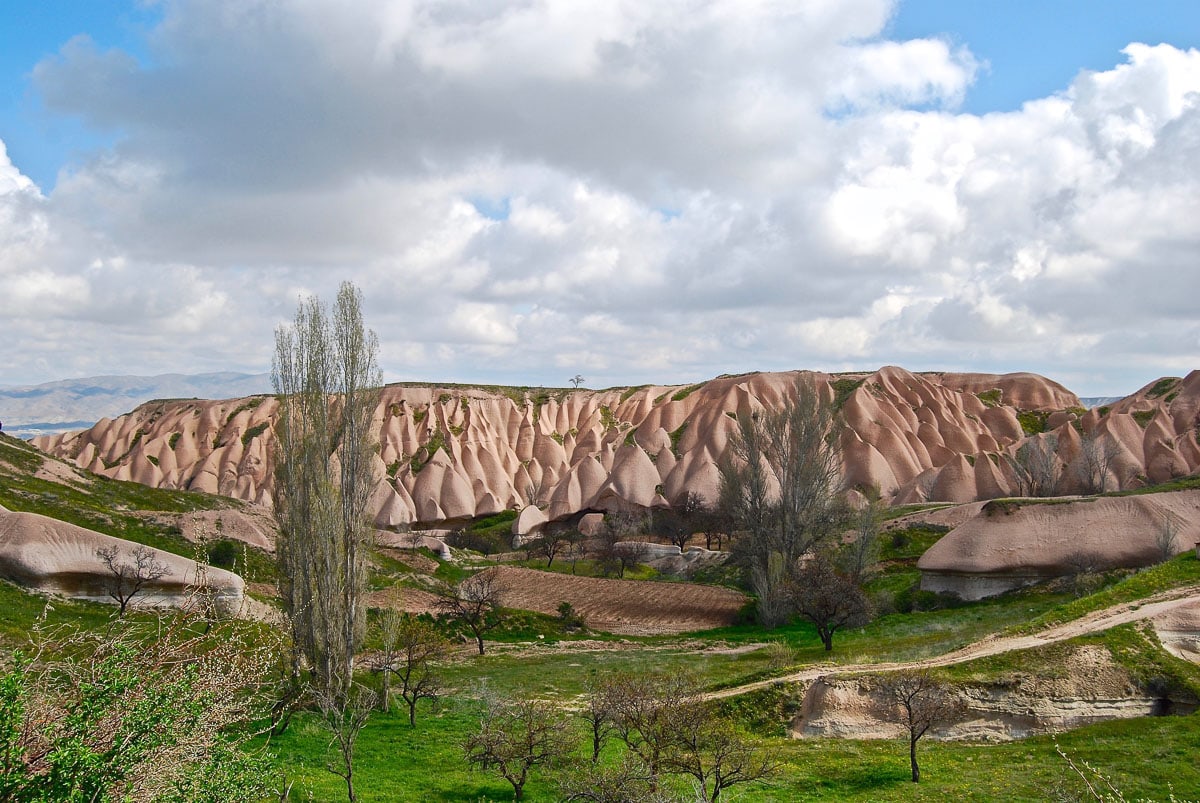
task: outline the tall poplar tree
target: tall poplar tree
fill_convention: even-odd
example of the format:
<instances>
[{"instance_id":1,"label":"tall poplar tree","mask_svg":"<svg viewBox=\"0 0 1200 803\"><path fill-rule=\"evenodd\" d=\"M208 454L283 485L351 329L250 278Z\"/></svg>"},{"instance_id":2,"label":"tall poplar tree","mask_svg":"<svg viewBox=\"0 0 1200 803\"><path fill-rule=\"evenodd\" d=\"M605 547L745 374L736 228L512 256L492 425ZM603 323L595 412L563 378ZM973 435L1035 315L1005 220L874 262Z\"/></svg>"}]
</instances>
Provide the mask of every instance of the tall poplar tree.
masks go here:
<instances>
[{"instance_id":1,"label":"tall poplar tree","mask_svg":"<svg viewBox=\"0 0 1200 803\"><path fill-rule=\"evenodd\" d=\"M371 531L367 508L374 485L372 424L382 379L377 363L378 340L373 332L364 328L361 311L361 293L350 282L342 283L331 313L315 296L301 301L293 325L277 328L272 380L280 404L276 425L275 482L275 514L280 530L277 548L280 593L293 636L293 677L298 681L306 661L317 698L348 703L353 684L354 657L364 637L366 621L365 599Z\"/></svg>"}]
</instances>

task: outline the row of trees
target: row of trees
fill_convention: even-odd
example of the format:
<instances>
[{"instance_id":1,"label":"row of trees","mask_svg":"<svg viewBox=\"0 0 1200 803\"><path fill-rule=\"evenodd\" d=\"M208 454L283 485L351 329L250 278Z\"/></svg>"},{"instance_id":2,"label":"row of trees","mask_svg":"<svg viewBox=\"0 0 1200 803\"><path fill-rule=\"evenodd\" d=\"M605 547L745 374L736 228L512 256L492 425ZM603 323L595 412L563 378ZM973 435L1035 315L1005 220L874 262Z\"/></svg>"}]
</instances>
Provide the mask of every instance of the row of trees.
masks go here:
<instances>
[{"instance_id":1,"label":"row of trees","mask_svg":"<svg viewBox=\"0 0 1200 803\"><path fill-rule=\"evenodd\" d=\"M468 762L507 779L519 801L532 772L539 768L553 768L564 800L621 803L632 800L663 801L674 799L664 784L669 777L681 777L690 782L692 793L686 797L716 803L725 791L737 785L770 778L779 769L778 757L744 732L703 693L696 678L686 673L670 675L622 673L593 682L580 709L571 717L557 705L530 697L505 698L482 690L478 728L462 744ZM907 741L912 782L920 782L918 743L933 730L958 720L966 710L961 698L928 670L908 670L877 676L868 682L872 711L882 720L898 724ZM579 723L584 725L586 758L580 758ZM617 742L619 754L606 754L610 742Z\"/></svg>"},{"instance_id":2,"label":"row of trees","mask_svg":"<svg viewBox=\"0 0 1200 803\"><path fill-rule=\"evenodd\" d=\"M770 776L777 769L777 760L724 716L704 696L696 679L685 672L673 675L619 674L594 682L573 724L569 714L551 703L527 697L505 698L483 692L478 729L463 742L464 754L470 763L499 774L513 786L515 798L520 800L531 771L538 767L556 767L563 799L605 802L669 799L663 783L669 775L688 778L700 798L715 802L730 787ZM580 759L579 724L586 725L589 759ZM620 745L620 755L601 757L612 740Z\"/></svg>"}]
</instances>

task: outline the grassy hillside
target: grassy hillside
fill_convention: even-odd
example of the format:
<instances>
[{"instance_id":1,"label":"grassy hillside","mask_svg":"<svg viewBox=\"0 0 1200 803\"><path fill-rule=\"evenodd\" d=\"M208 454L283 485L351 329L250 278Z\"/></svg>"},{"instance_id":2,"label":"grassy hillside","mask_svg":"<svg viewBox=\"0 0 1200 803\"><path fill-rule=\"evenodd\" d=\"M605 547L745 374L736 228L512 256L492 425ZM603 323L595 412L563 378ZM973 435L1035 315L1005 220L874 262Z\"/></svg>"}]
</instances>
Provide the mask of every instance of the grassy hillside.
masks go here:
<instances>
[{"instance_id":1,"label":"grassy hillside","mask_svg":"<svg viewBox=\"0 0 1200 803\"><path fill-rule=\"evenodd\" d=\"M9 510L40 514L113 536L191 558L196 557L196 545L184 539L177 523L178 515L192 511L237 508L244 504L225 497L195 492L153 488L136 483L110 479L66 464L39 451L24 441L0 433L0 505ZM250 549L248 579L270 581L274 578L274 560L260 550Z\"/></svg>"},{"instance_id":2,"label":"grassy hillside","mask_svg":"<svg viewBox=\"0 0 1200 803\"><path fill-rule=\"evenodd\" d=\"M460 744L478 721L480 688L502 693L530 693L571 707L592 679L620 671L693 672L712 690L778 676L814 664L842 665L913 660L941 654L994 634L1035 631L1110 605L1200 582L1200 562L1190 553L1147 571L1110 576L1102 589L1076 599L1069 589L1034 588L975 603L947 605L945 600L915 596L916 559L943 534L939 528L916 526L885 536L881 565L869 587L889 611L866 626L837 634L833 653L826 653L811 625L800 622L770 631L748 624L673 637L626 637L566 631L554 617L510 610L484 656L474 656L466 644L440 667L447 688L439 706L421 702L415 729L401 711L374 715L360 736L355 769L356 787L363 802L512 800L511 788L496 776L467 769ZM1039 737L1005 744L921 743L923 783L909 783L906 747L902 742L784 738L785 723L800 705L800 687L779 685L724 701L721 705L780 759L780 770L770 781L739 787L729 799L744 801L1028 801L1084 799L1084 785L1057 752L1055 738ZM214 496L151 489L81 473L37 474L44 457L23 443L0 435L0 505L36 512L190 556L193 548L170 522L174 514L236 504ZM1110 722L1058 735L1057 746L1112 779L1128 799L1200 799L1200 770L1193 759L1200 747L1200 715ZM1143 628L1128 625L1060 645L995 656L943 670L949 680L979 682L1017 672L1055 676L1065 650L1082 643L1104 646L1137 681L1200 694L1200 671L1168 655ZM292 800L344 800L344 781L326 771L330 737L309 714L301 714L284 734L259 741L274 752L277 775L293 783ZM0 644L10 648L23 642L39 618L96 630L107 625L112 607L45 599L0 582ZM453 582L489 560L477 555L470 566L390 551L376 561L372 588L401 596L442 579ZM555 801L554 775L562 769L536 773L526 788L527 801ZM673 779L673 792L686 793L686 785ZM578 722L581 760L585 727ZM617 760L611 745L604 760Z\"/></svg>"}]
</instances>

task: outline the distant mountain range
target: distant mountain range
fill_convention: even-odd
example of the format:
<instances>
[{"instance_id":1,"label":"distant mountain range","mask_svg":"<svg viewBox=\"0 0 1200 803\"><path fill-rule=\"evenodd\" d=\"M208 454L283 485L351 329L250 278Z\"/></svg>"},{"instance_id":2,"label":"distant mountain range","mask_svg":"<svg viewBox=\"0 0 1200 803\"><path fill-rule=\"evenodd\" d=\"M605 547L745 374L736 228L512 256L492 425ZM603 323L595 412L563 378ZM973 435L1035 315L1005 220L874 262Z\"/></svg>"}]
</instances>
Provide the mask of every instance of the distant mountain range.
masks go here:
<instances>
[{"instance_id":1,"label":"distant mountain range","mask_svg":"<svg viewBox=\"0 0 1200 803\"><path fill-rule=\"evenodd\" d=\"M1115 404L1125 397L1080 397L1080 400L1085 408L1090 409L1097 407Z\"/></svg>"},{"instance_id":2,"label":"distant mountain range","mask_svg":"<svg viewBox=\"0 0 1200 803\"><path fill-rule=\"evenodd\" d=\"M231 398L271 392L270 374L251 374L223 372L194 375L166 374L151 376L102 376L71 379L29 386L0 386L0 419L7 434L23 438L87 428L100 419L119 416L152 399Z\"/></svg>"}]
</instances>

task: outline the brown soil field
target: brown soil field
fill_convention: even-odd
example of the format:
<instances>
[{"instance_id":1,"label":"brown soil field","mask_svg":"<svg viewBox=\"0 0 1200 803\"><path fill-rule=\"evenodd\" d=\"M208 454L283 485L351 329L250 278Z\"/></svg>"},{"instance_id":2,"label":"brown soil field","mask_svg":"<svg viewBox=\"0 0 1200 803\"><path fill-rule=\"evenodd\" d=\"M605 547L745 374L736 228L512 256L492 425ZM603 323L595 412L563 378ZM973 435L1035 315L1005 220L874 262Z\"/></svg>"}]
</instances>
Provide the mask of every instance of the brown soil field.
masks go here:
<instances>
[{"instance_id":1,"label":"brown soil field","mask_svg":"<svg viewBox=\"0 0 1200 803\"><path fill-rule=\"evenodd\" d=\"M685 583L623 580L583 577L512 567L500 567L496 570L505 586L502 602L505 606L555 615L560 602L570 602L591 629L625 635L649 635L672 634L724 626L734 622L738 612L748 598L731 589Z\"/></svg>"}]
</instances>

